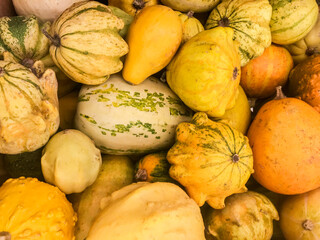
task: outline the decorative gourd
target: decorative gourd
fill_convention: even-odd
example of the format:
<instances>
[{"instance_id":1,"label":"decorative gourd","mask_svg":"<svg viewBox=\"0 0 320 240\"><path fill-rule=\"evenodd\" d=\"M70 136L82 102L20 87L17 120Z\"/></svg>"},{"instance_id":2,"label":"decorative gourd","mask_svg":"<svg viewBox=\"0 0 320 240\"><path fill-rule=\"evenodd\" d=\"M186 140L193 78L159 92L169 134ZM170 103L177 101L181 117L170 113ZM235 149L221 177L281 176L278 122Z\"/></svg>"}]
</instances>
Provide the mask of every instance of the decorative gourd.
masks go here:
<instances>
[{"instance_id":1,"label":"decorative gourd","mask_svg":"<svg viewBox=\"0 0 320 240\"><path fill-rule=\"evenodd\" d=\"M138 16L134 20L130 26L129 31L127 36L127 40L130 50L126 58L122 74L125 80L133 84L139 84L144 81L148 77L164 68L171 60L180 45L182 38L182 25L180 19L177 15L171 8L161 5L156 5L144 8Z\"/></svg>"},{"instance_id":2,"label":"decorative gourd","mask_svg":"<svg viewBox=\"0 0 320 240\"><path fill-rule=\"evenodd\" d=\"M0 153L7 154L16 154L24 152L32 152L43 146L49 139L49 137L57 131L59 124L59 117L57 93L57 81L54 72L48 68L39 80L29 69L19 64L5 61L0 61L0 84L2 87L0 94Z\"/></svg>"},{"instance_id":3,"label":"decorative gourd","mask_svg":"<svg viewBox=\"0 0 320 240\"><path fill-rule=\"evenodd\" d=\"M232 108L235 104L235 100L238 94L238 87L240 80L240 58L238 52L238 45L232 40L234 31L230 28L224 28L220 27L201 32L184 44L168 66L166 74L167 81L170 87L188 107L196 111L201 111L205 112L212 117L221 117L225 112L225 110Z\"/></svg>"},{"instance_id":4,"label":"decorative gourd","mask_svg":"<svg viewBox=\"0 0 320 240\"><path fill-rule=\"evenodd\" d=\"M170 7L175 10L177 10L183 12L193 11L194 12L207 12L211 10L218 4L220 0L161 0L161 2L165 5Z\"/></svg>"},{"instance_id":5,"label":"decorative gourd","mask_svg":"<svg viewBox=\"0 0 320 240\"><path fill-rule=\"evenodd\" d=\"M46 182L56 185L62 191L67 194L83 192L82 191L87 187L91 185L97 178L102 162L100 150L96 148L92 140L80 131L73 129L67 129L55 134L48 142L43 150L41 160L41 168Z\"/></svg>"},{"instance_id":6,"label":"decorative gourd","mask_svg":"<svg viewBox=\"0 0 320 240\"><path fill-rule=\"evenodd\" d=\"M157 182L173 182L173 180L169 175L169 169L171 165L170 164L166 158L167 152L159 152L155 153L152 153L145 156L139 160L137 166L135 176L135 181L140 182L138 181Z\"/></svg>"},{"instance_id":7,"label":"decorative gourd","mask_svg":"<svg viewBox=\"0 0 320 240\"><path fill-rule=\"evenodd\" d=\"M282 194L300 194L314 189L320 186L320 162L318 159L320 152L320 115L316 110L306 103L301 100L294 98L282 98L280 99L272 100L263 105L258 112L250 126L247 134L252 148L254 159L254 178L264 187L274 192Z\"/></svg>"},{"instance_id":8,"label":"decorative gourd","mask_svg":"<svg viewBox=\"0 0 320 240\"><path fill-rule=\"evenodd\" d=\"M119 8L112 6L108 6L114 15L123 20L124 24L124 27L119 31L119 35L122 37L125 37L127 34L130 26L134 18L134 17L130 15L124 11Z\"/></svg>"},{"instance_id":9,"label":"decorative gourd","mask_svg":"<svg viewBox=\"0 0 320 240\"><path fill-rule=\"evenodd\" d=\"M8 179L0 188L0 209L1 213L0 222L0 232L8 232L12 237L8 239L21 240L34 240L38 239L53 240L74 240L74 227L76 220L76 216L70 202L68 202L64 194L57 188L49 184L39 181L35 178L26 178L22 177L17 179Z\"/></svg>"},{"instance_id":10,"label":"decorative gourd","mask_svg":"<svg viewBox=\"0 0 320 240\"><path fill-rule=\"evenodd\" d=\"M134 174L134 168L131 159L126 156L103 155L102 160L102 165L97 178L95 182L90 186L83 191L80 195L74 197L73 206L76 211L78 218L75 228L75 235L77 240L84 240L87 236L91 226L97 216L103 208L102 204L104 200L110 196L113 192L118 190L123 187L132 183Z\"/></svg>"},{"instance_id":11,"label":"decorative gourd","mask_svg":"<svg viewBox=\"0 0 320 240\"><path fill-rule=\"evenodd\" d=\"M158 4L159 1L157 0L108 0L108 5L117 7L121 9L130 15L133 16L137 15L140 11L146 7L151 6Z\"/></svg>"},{"instance_id":12,"label":"decorative gourd","mask_svg":"<svg viewBox=\"0 0 320 240\"><path fill-rule=\"evenodd\" d=\"M68 94L60 98L59 99L59 106L60 122L60 126L58 126L62 129L73 129L74 127L74 117L76 112L78 101L79 89L75 89L75 90Z\"/></svg>"},{"instance_id":13,"label":"decorative gourd","mask_svg":"<svg viewBox=\"0 0 320 240\"><path fill-rule=\"evenodd\" d=\"M319 96L320 88L320 55L318 54L307 59L299 64L291 71L289 76L288 93L289 96L296 97L306 102L316 109L320 114L320 94Z\"/></svg>"},{"instance_id":14,"label":"decorative gourd","mask_svg":"<svg viewBox=\"0 0 320 240\"><path fill-rule=\"evenodd\" d=\"M250 60L261 55L265 51L263 50L271 45L271 34L269 25L272 12L272 8L268 0L222 0L221 2L210 14L205 25L205 29L209 29L219 27L226 27L234 29L234 35L233 39L239 42L239 48L241 59L241 66L245 66Z\"/></svg>"},{"instance_id":15,"label":"decorative gourd","mask_svg":"<svg viewBox=\"0 0 320 240\"><path fill-rule=\"evenodd\" d=\"M206 230L206 235L207 239L227 240L240 239L249 239L270 240L273 234L273 220L279 220L279 216L275 207L269 199L265 196L256 192L250 191L245 193L235 194L226 199L226 207L220 210L210 209L205 220Z\"/></svg>"},{"instance_id":16,"label":"decorative gourd","mask_svg":"<svg viewBox=\"0 0 320 240\"><path fill-rule=\"evenodd\" d=\"M39 60L48 54L49 48L49 41L42 32L42 30L49 31L51 24L50 22L41 23L35 16L15 16L13 17L4 17L0 18L0 58L4 58L4 60L13 60L27 67L31 67L35 60Z\"/></svg>"},{"instance_id":17,"label":"decorative gourd","mask_svg":"<svg viewBox=\"0 0 320 240\"><path fill-rule=\"evenodd\" d=\"M94 1L83 1L74 4L60 15L54 22L51 29L51 35L44 33L51 41L50 54L55 64L73 81L85 84L94 85L102 83L106 81L110 74L118 72L122 69L123 65L119 57L126 55L128 51L128 44L120 37L119 32L124 26L123 20L114 15L111 9L101 3Z\"/></svg>"},{"instance_id":18,"label":"decorative gourd","mask_svg":"<svg viewBox=\"0 0 320 240\"><path fill-rule=\"evenodd\" d=\"M105 207L95 220L88 234L87 240L102 240L106 239L119 240L147 240L151 239L158 240L205 240L203 220L199 208L193 200L189 198L185 192L179 187L173 183L159 182L154 183L140 182L126 186L115 192L105 201Z\"/></svg>"},{"instance_id":19,"label":"decorative gourd","mask_svg":"<svg viewBox=\"0 0 320 240\"><path fill-rule=\"evenodd\" d=\"M79 101L75 118L75 127L83 132L93 139L97 147L104 153L116 155L124 155L145 154L168 148L174 143L174 135L176 126L181 122L190 120L193 114L172 91L166 85L155 78L150 77L141 84L137 85L131 85L125 82L120 74L114 74L106 83L96 86L83 86L79 94Z\"/></svg>"},{"instance_id":20,"label":"decorative gourd","mask_svg":"<svg viewBox=\"0 0 320 240\"><path fill-rule=\"evenodd\" d=\"M198 19L193 16L194 12L190 11L186 14L176 11L182 23L182 40L181 44L183 44L191 38L200 32L202 32L204 29L203 25L201 23Z\"/></svg>"},{"instance_id":21,"label":"decorative gourd","mask_svg":"<svg viewBox=\"0 0 320 240\"><path fill-rule=\"evenodd\" d=\"M239 85L238 87L239 93L235 101L235 103L234 107L228 110L226 110L224 115L220 117L212 118L211 119L218 122L222 122L227 124L239 131L245 135L250 124L251 120L251 112L249 102L245 93L241 86Z\"/></svg>"},{"instance_id":22,"label":"decorative gourd","mask_svg":"<svg viewBox=\"0 0 320 240\"><path fill-rule=\"evenodd\" d=\"M60 14L74 3L79 2L84 0L62 0L64 1L57 0L51 1L53 0L12 0L13 2L14 7L18 15L26 16L30 15L34 15L36 16L43 21L52 21L56 19Z\"/></svg>"},{"instance_id":23,"label":"decorative gourd","mask_svg":"<svg viewBox=\"0 0 320 240\"><path fill-rule=\"evenodd\" d=\"M194 115L192 122L188 123L187 122L179 124L176 130L176 142L167 154L167 159L172 165L169 172L170 176L185 187L190 197L194 199L197 204L201 207L206 201L212 207L218 209L224 208L224 201L226 197L235 193L239 193L247 191L245 185L253 171L253 161L252 152L247 137L227 124L215 122L210 120L205 113L199 112Z\"/></svg>"},{"instance_id":24,"label":"decorative gourd","mask_svg":"<svg viewBox=\"0 0 320 240\"><path fill-rule=\"evenodd\" d=\"M259 98L265 98L269 97L276 92L276 86L284 86L288 79L289 74L293 66L293 60L289 52L283 47L272 44L271 46L265 49L264 53L260 56L252 60L245 66L241 70L241 77L240 84L248 96L248 97Z\"/></svg>"},{"instance_id":25,"label":"decorative gourd","mask_svg":"<svg viewBox=\"0 0 320 240\"><path fill-rule=\"evenodd\" d=\"M320 53L320 15L318 15L318 19L316 23L309 33L302 39L294 43L289 45L285 45L286 49L289 51L292 56L294 63L297 64L303 61L309 57L313 55L318 54Z\"/></svg>"},{"instance_id":26,"label":"decorative gourd","mask_svg":"<svg viewBox=\"0 0 320 240\"><path fill-rule=\"evenodd\" d=\"M286 45L294 43L305 37L308 33L312 29L316 22L318 17L318 6L316 0L271 0L269 1L272 6L272 17L270 23L271 32L272 36L272 42L277 44Z\"/></svg>"},{"instance_id":27,"label":"decorative gourd","mask_svg":"<svg viewBox=\"0 0 320 240\"><path fill-rule=\"evenodd\" d=\"M13 0L2 0L1 2L0 17L8 16L12 16L16 15L12 1Z\"/></svg>"},{"instance_id":28,"label":"decorative gourd","mask_svg":"<svg viewBox=\"0 0 320 240\"><path fill-rule=\"evenodd\" d=\"M319 239L320 235L320 217L319 213L320 197L320 187L314 190L303 194L288 197L282 204L280 211L280 223L281 229L284 235L286 240L296 240L300 239L315 240Z\"/></svg>"}]
</instances>

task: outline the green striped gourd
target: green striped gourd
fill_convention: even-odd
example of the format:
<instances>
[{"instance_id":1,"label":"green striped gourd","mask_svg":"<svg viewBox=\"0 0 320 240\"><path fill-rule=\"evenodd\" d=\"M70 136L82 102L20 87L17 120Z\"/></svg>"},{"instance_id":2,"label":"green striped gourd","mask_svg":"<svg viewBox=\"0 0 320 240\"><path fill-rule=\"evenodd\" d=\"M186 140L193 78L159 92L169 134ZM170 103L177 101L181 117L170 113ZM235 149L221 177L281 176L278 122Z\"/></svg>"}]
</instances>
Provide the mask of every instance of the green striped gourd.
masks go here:
<instances>
[{"instance_id":1,"label":"green striped gourd","mask_svg":"<svg viewBox=\"0 0 320 240\"><path fill-rule=\"evenodd\" d=\"M39 80L28 68L17 63L0 61L0 127L0 153L5 154L15 154L34 151L43 146L48 140L51 135L57 131L59 124L59 117L57 93L57 82L54 71L48 68Z\"/></svg>"},{"instance_id":2,"label":"green striped gourd","mask_svg":"<svg viewBox=\"0 0 320 240\"><path fill-rule=\"evenodd\" d=\"M221 26L224 27L230 27L234 29L234 39L240 43L239 49L241 58L241 66L246 65L250 60L263 54L265 48L269 47L271 43L271 34L269 25L272 13L272 8L268 0L223 0L210 14L205 25L205 29L209 29Z\"/></svg>"},{"instance_id":3,"label":"green striped gourd","mask_svg":"<svg viewBox=\"0 0 320 240\"><path fill-rule=\"evenodd\" d=\"M272 36L272 42L282 45L286 45L291 44L301 39L307 35L316 23L318 15L318 6L316 0L270 0L270 4L272 5L272 17L270 23L271 32Z\"/></svg>"},{"instance_id":4,"label":"green striped gourd","mask_svg":"<svg viewBox=\"0 0 320 240\"><path fill-rule=\"evenodd\" d=\"M124 65L119 58L128 53L128 45L119 34L119 31L124 28L124 24L123 20L114 15L109 7L96 1L85 1L76 3L62 13L54 22L51 29L51 35L46 32L46 36L51 40L50 54L55 64L71 79L76 82L91 85L95 85L103 83L108 79L109 75L120 71Z\"/></svg>"},{"instance_id":5,"label":"green striped gourd","mask_svg":"<svg viewBox=\"0 0 320 240\"><path fill-rule=\"evenodd\" d=\"M226 197L235 193L239 193L247 191L245 185L253 171L253 157L251 148L247 137L235 129L224 123L215 122L209 119L206 114L202 112L198 112L193 117L191 122L180 123L176 129L176 142L167 153L167 159L171 165L169 172L170 176L185 187L190 197L194 199L197 204L201 207L206 201L212 207L216 209L221 209L225 206L224 201Z\"/></svg>"},{"instance_id":6,"label":"green striped gourd","mask_svg":"<svg viewBox=\"0 0 320 240\"><path fill-rule=\"evenodd\" d=\"M120 74L116 74L111 76L109 80L101 85L93 86L84 85L80 90L79 97L75 119L75 126L94 140L97 147L104 153L118 155L122 155L143 154L158 151L156 150L169 148L174 142L174 132L177 125L183 121L187 121L191 119L192 113L172 91L166 85L155 78L151 77L147 78L144 82L138 85L132 85L125 82Z\"/></svg>"},{"instance_id":7,"label":"green striped gourd","mask_svg":"<svg viewBox=\"0 0 320 240\"><path fill-rule=\"evenodd\" d=\"M49 31L51 24L50 22L41 23L35 16L16 16L12 17L4 17L0 18L0 58L2 58L20 63L30 64L30 59L34 60L38 60L47 55L49 51L49 41L42 32L43 29ZM34 64L32 62L31 66Z\"/></svg>"}]
</instances>

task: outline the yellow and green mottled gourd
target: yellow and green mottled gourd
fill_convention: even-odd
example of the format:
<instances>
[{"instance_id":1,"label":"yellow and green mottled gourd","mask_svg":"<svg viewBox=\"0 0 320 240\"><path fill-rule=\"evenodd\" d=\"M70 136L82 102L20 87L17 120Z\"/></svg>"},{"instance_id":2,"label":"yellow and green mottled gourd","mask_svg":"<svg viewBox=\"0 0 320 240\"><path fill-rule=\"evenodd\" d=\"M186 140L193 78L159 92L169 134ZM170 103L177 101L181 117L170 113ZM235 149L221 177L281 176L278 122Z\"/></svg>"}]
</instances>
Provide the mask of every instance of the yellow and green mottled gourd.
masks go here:
<instances>
[{"instance_id":1,"label":"yellow and green mottled gourd","mask_svg":"<svg viewBox=\"0 0 320 240\"><path fill-rule=\"evenodd\" d=\"M261 55L265 51L263 50L271 45L271 34L269 25L272 13L272 8L268 0L222 0L221 2L210 14L205 25L205 29L215 28L220 26L225 27L231 27L234 31L234 39L240 43L239 49L241 58L241 66L245 66L250 60Z\"/></svg>"},{"instance_id":2,"label":"yellow and green mottled gourd","mask_svg":"<svg viewBox=\"0 0 320 240\"><path fill-rule=\"evenodd\" d=\"M240 81L240 58L238 50L238 44L233 39L233 29L229 28L218 27L213 29L203 31L199 33L184 44L171 62L167 68L166 75L167 81L170 87L186 105L195 111L200 111L205 112L212 117L219 117L223 115L227 109L232 108L235 104L235 100L238 94L238 88Z\"/></svg>"},{"instance_id":3,"label":"yellow and green mottled gourd","mask_svg":"<svg viewBox=\"0 0 320 240\"><path fill-rule=\"evenodd\" d=\"M22 177L16 179L10 178L0 187L0 210L1 214L0 219L0 233L7 232L7 236L10 235L12 240L74 240L74 228L76 220L77 219L73 209L71 203L67 201L65 194L61 192L58 188L44 182L39 181L35 178L26 178Z\"/></svg>"},{"instance_id":4,"label":"yellow and green mottled gourd","mask_svg":"<svg viewBox=\"0 0 320 240\"><path fill-rule=\"evenodd\" d=\"M306 36L311 30L316 23L318 16L318 5L316 0L270 0L270 4L272 5L272 17L270 23L271 32L272 36L272 42L282 45L286 45L291 44L298 41Z\"/></svg>"},{"instance_id":5,"label":"yellow and green mottled gourd","mask_svg":"<svg viewBox=\"0 0 320 240\"><path fill-rule=\"evenodd\" d=\"M240 193L248 191L245 185L253 171L253 157L251 148L249 144L248 138L238 131L226 124L212 121L202 112L197 112L194 116L191 122L180 123L176 129L176 142L167 154L167 159L172 165L169 171L170 176L185 187L190 197L194 199L197 204L201 207L206 201L212 208L221 209L225 207L224 201L226 197L236 193Z\"/></svg>"},{"instance_id":6,"label":"yellow and green mottled gourd","mask_svg":"<svg viewBox=\"0 0 320 240\"><path fill-rule=\"evenodd\" d=\"M124 28L124 21L116 16L108 6L95 1L84 1L74 4L60 15L54 22L52 26L50 36L47 32L46 36L51 40L50 54L55 64L71 79L76 82L91 85L95 85L103 83L108 79L110 74L118 72L122 69L123 64L119 58L128 53L128 45L118 33Z\"/></svg>"}]
</instances>

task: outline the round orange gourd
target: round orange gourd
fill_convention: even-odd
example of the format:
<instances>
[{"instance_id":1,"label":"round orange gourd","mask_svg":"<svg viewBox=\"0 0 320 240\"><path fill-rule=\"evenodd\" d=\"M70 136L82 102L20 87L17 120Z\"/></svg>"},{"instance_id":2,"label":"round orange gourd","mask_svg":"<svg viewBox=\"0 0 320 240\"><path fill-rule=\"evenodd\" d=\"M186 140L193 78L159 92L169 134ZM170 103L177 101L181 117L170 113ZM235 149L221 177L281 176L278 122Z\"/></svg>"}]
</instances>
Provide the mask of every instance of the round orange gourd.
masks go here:
<instances>
[{"instance_id":1,"label":"round orange gourd","mask_svg":"<svg viewBox=\"0 0 320 240\"><path fill-rule=\"evenodd\" d=\"M320 211L319 207L320 203L320 187L314 190L303 194L290 197L284 201L280 210L280 226L286 240L315 240L320 239Z\"/></svg>"},{"instance_id":2,"label":"round orange gourd","mask_svg":"<svg viewBox=\"0 0 320 240\"><path fill-rule=\"evenodd\" d=\"M254 159L254 178L262 185L266 188L274 192L282 194L300 194L314 189L320 186L320 114L312 107L303 101L295 98L284 98L282 99L272 100L268 102L261 107L249 128L248 133L249 142L252 148Z\"/></svg>"}]
</instances>

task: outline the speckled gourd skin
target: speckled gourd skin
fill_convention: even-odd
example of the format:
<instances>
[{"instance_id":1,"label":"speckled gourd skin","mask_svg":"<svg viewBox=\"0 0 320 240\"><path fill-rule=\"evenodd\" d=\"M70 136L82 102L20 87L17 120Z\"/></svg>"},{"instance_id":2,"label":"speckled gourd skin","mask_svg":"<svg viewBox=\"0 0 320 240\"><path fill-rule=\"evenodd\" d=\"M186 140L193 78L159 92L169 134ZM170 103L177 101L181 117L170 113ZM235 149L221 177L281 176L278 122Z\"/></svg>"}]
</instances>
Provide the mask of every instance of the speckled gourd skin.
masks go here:
<instances>
[{"instance_id":1,"label":"speckled gourd skin","mask_svg":"<svg viewBox=\"0 0 320 240\"><path fill-rule=\"evenodd\" d=\"M22 177L17 179L9 179L0 187L0 209L1 213L0 220L0 231L4 231L9 232L13 240L74 240L74 228L76 220L76 215L73 210L71 203L67 201L65 194L61 192L58 188L46 183L38 181L36 178L26 178Z\"/></svg>"},{"instance_id":2,"label":"speckled gourd skin","mask_svg":"<svg viewBox=\"0 0 320 240\"><path fill-rule=\"evenodd\" d=\"M0 121L1 125L0 134L0 153L7 154L17 154L23 152L29 152L34 151L43 146L49 139L49 137L57 131L59 124L59 117L57 91L57 82L54 71L49 68L39 79L32 73L30 69L26 68L19 64L10 62L0 61L0 81L1 85L0 98Z\"/></svg>"},{"instance_id":3,"label":"speckled gourd skin","mask_svg":"<svg viewBox=\"0 0 320 240\"><path fill-rule=\"evenodd\" d=\"M204 112L199 112L194 115L193 120L189 123L186 122L179 124L176 130L176 142L167 154L167 159L172 165L169 171L170 176L182 184L186 189L190 197L194 199L200 207L206 202L213 208L220 209L225 206L224 201L226 197L235 193L247 192L245 185L250 176L253 171L253 160L252 151L246 136L226 124L211 121Z\"/></svg>"}]
</instances>

